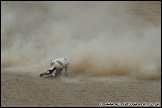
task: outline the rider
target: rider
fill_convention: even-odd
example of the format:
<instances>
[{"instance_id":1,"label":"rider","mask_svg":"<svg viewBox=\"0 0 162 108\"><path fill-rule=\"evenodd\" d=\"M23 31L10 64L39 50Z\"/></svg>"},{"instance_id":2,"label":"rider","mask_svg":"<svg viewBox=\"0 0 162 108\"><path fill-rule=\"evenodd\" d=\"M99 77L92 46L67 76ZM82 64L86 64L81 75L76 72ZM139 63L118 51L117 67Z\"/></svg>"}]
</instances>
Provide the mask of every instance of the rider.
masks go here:
<instances>
[{"instance_id":1,"label":"rider","mask_svg":"<svg viewBox=\"0 0 162 108\"><path fill-rule=\"evenodd\" d=\"M65 68L65 74L67 74L67 67L69 64L69 59L67 58L59 58L57 59L51 60L50 64L50 68L51 69L47 70L47 72L40 74L40 77L44 75L49 75L50 73L53 77L54 76L58 74L61 74L62 69Z\"/></svg>"}]
</instances>

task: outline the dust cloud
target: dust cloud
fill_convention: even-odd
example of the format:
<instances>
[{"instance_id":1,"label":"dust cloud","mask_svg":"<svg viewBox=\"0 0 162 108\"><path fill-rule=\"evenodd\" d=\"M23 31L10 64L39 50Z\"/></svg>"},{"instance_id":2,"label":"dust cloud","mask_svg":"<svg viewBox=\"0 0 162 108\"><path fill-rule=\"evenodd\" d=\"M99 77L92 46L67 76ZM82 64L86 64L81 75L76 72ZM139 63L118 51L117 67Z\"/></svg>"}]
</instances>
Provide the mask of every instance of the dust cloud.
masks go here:
<instances>
[{"instance_id":1,"label":"dust cloud","mask_svg":"<svg viewBox=\"0 0 162 108\"><path fill-rule=\"evenodd\" d=\"M100 2L94 1L72 1L70 2L62 1L3 1L1 3L1 70L10 71L10 72L33 73L38 75L49 68L50 64L49 63L51 59L55 59L61 57L67 57L70 59L69 74L82 74L93 77L101 76L122 76L120 75L129 76L133 76L137 78L152 79L159 78L161 73L161 19L160 21L161 13L161 2L122 2L104 1Z\"/></svg>"}]
</instances>

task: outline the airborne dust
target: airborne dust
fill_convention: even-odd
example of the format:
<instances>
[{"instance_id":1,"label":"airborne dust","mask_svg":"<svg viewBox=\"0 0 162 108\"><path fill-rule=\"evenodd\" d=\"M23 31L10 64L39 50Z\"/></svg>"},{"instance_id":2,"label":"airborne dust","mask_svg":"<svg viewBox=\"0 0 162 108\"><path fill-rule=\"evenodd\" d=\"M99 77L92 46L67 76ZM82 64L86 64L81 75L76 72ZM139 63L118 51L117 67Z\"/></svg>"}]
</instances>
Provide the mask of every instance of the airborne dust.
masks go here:
<instances>
[{"instance_id":1,"label":"airborne dust","mask_svg":"<svg viewBox=\"0 0 162 108\"><path fill-rule=\"evenodd\" d=\"M55 59L61 57L67 57L70 59L69 74L83 74L89 76L110 76L112 75L117 76L126 75L134 76L137 78L155 79L160 77L161 71L161 29L160 12L161 6L160 2L117 2L107 1L97 2L74 1L70 2L62 1L41 1L37 2L31 1L6 1L2 1L1 6L1 70L13 72L32 73L39 75L40 73L49 69L51 59Z\"/></svg>"}]
</instances>

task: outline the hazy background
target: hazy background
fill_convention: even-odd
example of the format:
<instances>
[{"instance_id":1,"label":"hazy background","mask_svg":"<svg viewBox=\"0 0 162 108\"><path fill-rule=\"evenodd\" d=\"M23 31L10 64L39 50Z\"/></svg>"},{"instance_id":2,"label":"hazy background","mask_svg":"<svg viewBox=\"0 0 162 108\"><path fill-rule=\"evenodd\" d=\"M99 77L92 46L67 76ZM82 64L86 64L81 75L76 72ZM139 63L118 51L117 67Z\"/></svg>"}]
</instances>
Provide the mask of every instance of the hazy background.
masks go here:
<instances>
[{"instance_id":1,"label":"hazy background","mask_svg":"<svg viewBox=\"0 0 162 108\"><path fill-rule=\"evenodd\" d=\"M159 78L161 73L161 2L121 2L103 1L97 2L74 1L70 2L62 1L2 1L1 4L1 70L6 70L12 72L29 73L33 75L37 75L49 69L51 59L55 59L61 57L67 57L70 59L69 74L83 74L90 77L103 76L109 76L113 75L118 76L122 75L127 76L132 76L136 78L151 79Z\"/></svg>"}]
</instances>

